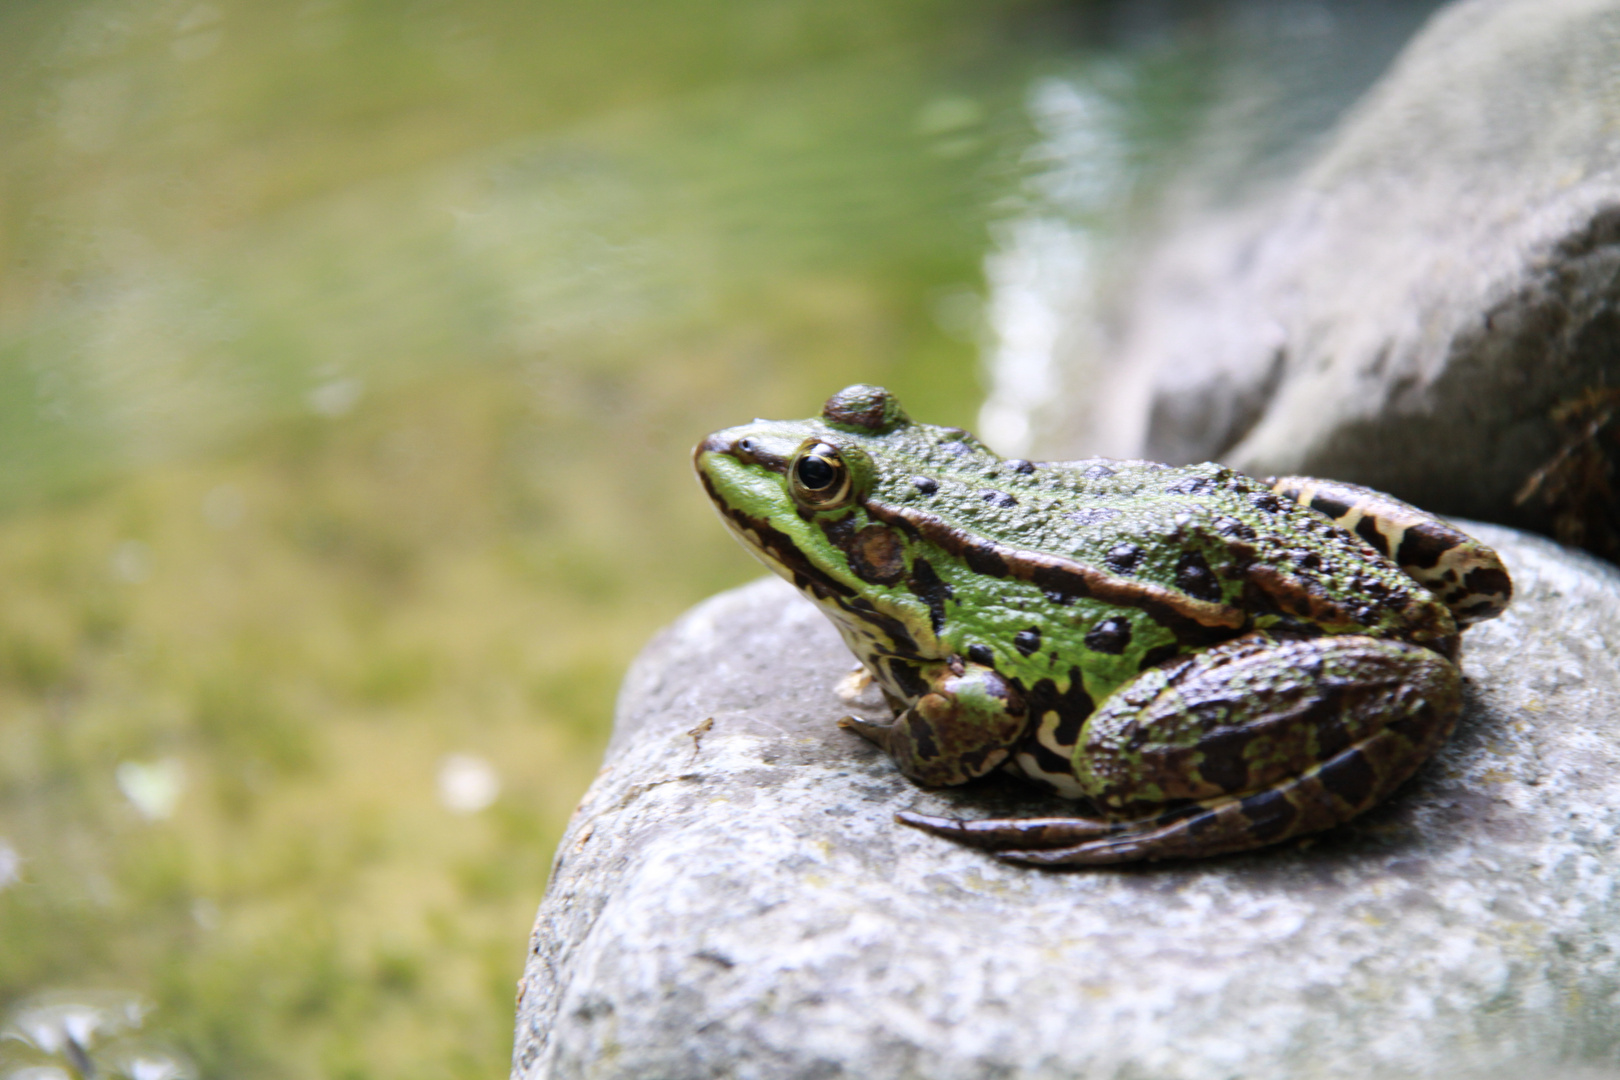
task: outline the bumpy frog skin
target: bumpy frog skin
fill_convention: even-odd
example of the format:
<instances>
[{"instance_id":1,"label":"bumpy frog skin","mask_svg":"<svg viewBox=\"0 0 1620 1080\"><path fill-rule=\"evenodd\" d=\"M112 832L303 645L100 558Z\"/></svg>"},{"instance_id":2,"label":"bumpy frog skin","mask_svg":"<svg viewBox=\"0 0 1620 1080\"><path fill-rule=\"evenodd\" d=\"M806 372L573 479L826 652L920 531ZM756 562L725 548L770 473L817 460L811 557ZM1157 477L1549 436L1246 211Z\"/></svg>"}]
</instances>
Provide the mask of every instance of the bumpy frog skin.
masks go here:
<instances>
[{"instance_id":1,"label":"bumpy frog skin","mask_svg":"<svg viewBox=\"0 0 1620 1080\"><path fill-rule=\"evenodd\" d=\"M1083 817L964 821L902 813L905 823L1030 865L1093 864L1211 855L1256 847L1337 825L1383 800L1443 742L1461 710L1458 627L1498 614L1510 600L1511 582L1494 552L1429 514L1367 488L1296 477L1261 482L1212 463L1185 467L1102 459L1056 463L1001 459L964 431L912 422L885 389L857 385L832 396L817 420L758 421L712 434L695 449L697 473L727 525L755 555L821 607L882 689L896 719L887 725L847 716L841 724L883 746L906 775L927 786L956 785L1001 768L1090 804Z\"/></svg>"}]
</instances>

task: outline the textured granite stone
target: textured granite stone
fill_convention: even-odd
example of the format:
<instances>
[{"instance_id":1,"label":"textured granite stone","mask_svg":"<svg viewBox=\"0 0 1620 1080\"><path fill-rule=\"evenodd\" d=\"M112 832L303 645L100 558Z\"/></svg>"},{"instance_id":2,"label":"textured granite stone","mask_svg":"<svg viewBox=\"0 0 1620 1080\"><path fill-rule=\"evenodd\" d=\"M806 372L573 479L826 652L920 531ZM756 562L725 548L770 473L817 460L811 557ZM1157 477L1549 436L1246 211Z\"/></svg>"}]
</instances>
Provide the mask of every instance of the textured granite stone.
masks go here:
<instances>
[{"instance_id":1,"label":"textured granite stone","mask_svg":"<svg viewBox=\"0 0 1620 1080\"><path fill-rule=\"evenodd\" d=\"M1516 507L1513 496L1566 438L1549 415L1554 405L1589 387L1620 385L1620 4L1616 0L1464 0L1441 10L1295 178L1242 205L1177 219L1117 304L1103 360L1076 357L1075 423L1056 456L1096 453L1179 462L1218 459L1255 475L1302 473L1365 483L1434 510L1548 531L1548 510L1536 502Z\"/></svg>"},{"instance_id":2,"label":"textured granite stone","mask_svg":"<svg viewBox=\"0 0 1620 1080\"><path fill-rule=\"evenodd\" d=\"M833 725L850 707L833 689L853 663L822 616L775 579L718 596L687 614L649 646L627 677L608 759L562 841L521 986L513 1077L696 1080L700 1078L1063 1078L1210 1078L1620 1076L1620 573L1608 565L1506 529L1469 526L1504 555L1518 586L1514 607L1466 635L1467 709L1451 742L1385 806L1312 842L1211 860L1062 873L1016 868L892 823L895 810L1032 813L1055 808L1012 781L936 794L913 787L874 749Z\"/></svg>"}]
</instances>

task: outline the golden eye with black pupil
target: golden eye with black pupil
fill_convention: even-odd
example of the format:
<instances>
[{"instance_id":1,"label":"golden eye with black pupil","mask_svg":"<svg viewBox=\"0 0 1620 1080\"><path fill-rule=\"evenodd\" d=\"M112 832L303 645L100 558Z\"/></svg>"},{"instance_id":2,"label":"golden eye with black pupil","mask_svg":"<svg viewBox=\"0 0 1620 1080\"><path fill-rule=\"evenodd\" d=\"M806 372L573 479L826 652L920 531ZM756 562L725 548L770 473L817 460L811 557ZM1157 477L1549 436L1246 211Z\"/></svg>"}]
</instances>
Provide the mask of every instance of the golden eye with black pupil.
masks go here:
<instances>
[{"instance_id":1,"label":"golden eye with black pupil","mask_svg":"<svg viewBox=\"0 0 1620 1080\"><path fill-rule=\"evenodd\" d=\"M794 498L809 509L825 509L837 506L847 501L851 497L852 485L849 471L837 449L825 443L818 442L805 446L796 457L791 467L791 487Z\"/></svg>"}]
</instances>

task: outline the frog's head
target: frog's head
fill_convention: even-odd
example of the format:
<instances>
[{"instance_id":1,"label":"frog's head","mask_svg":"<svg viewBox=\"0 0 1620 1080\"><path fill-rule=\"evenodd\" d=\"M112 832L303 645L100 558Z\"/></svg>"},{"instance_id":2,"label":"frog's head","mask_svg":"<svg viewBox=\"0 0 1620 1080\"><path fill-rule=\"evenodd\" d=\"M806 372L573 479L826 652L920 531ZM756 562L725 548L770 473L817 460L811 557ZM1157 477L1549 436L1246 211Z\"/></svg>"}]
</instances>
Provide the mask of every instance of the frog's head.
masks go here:
<instances>
[{"instance_id":1,"label":"frog's head","mask_svg":"<svg viewBox=\"0 0 1620 1080\"><path fill-rule=\"evenodd\" d=\"M848 594L861 584L852 574L847 551L838 544L838 527L872 490L885 455L885 441L912 424L893 396L881 387L855 384L829 398L820 417L801 421L758 420L711 434L695 448L694 463L700 480L726 523L748 549L779 574L819 599Z\"/></svg>"}]
</instances>

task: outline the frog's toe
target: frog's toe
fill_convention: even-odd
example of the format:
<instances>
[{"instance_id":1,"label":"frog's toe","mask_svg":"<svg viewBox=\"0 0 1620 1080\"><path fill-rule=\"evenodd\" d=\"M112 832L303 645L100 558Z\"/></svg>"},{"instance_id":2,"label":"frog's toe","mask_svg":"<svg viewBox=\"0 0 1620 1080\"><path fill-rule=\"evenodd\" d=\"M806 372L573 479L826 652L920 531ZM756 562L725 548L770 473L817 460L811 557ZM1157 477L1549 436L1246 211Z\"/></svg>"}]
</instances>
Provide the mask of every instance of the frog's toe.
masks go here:
<instances>
[{"instance_id":1,"label":"frog's toe","mask_svg":"<svg viewBox=\"0 0 1620 1080\"><path fill-rule=\"evenodd\" d=\"M837 724L840 728L854 732L885 749L889 748L890 733L895 725L874 723L857 716L849 715L838 720Z\"/></svg>"},{"instance_id":2,"label":"frog's toe","mask_svg":"<svg viewBox=\"0 0 1620 1080\"><path fill-rule=\"evenodd\" d=\"M1084 839L1078 843L996 851L994 856L1003 861L1022 865L1043 866L1093 866L1220 853L1224 850L1254 846L1254 842L1246 839L1234 845L1203 847L1210 843L1207 835L1199 839L1199 832L1215 823L1222 814L1204 810L1192 814L1172 813L1143 821L1117 825L1110 834Z\"/></svg>"},{"instance_id":3,"label":"frog's toe","mask_svg":"<svg viewBox=\"0 0 1620 1080\"><path fill-rule=\"evenodd\" d=\"M1002 850L991 852L999 861L1017 865L1047 867L1068 866L1094 866L1143 861L1156 858L1152 845L1144 845L1140 837L1124 836L1115 838L1106 838L1078 845L1052 849Z\"/></svg>"},{"instance_id":4,"label":"frog's toe","mask_svg":"<svg viewBox=\"0 0 1620 1080\"><path fill-rule=\"evenodd\" d=\"M1046 848L1071 848L1083 841L1090 840L1119 831L1120 825L1100 819L1065 817L1022 819L990 819L968 820L900 811L895 815L898 822L939 837L1006 855L1030 854Z\"/></svg>"},{"instance_id":5,"label":"frog's toe","mask_svg":"<svg viewBox=\"0 0 1620 1080\"><path fill-rule=\"evenodd\" d=\"M1048 846L1039 850L997 851L998 858L1028 865L1097 865L1218 855L1247 850L1330 827L1349 819L1381 798L1388 791L1356 788L1356 779L1365 780L1367 753L1390 739L1387 731L1339 755L1320 768L1275 787L1238 797L1228 797L1177 808L1117 826L1113 833L1064 847ZM1409 769L1390 776L1388 788L1404 779ZM1347 798L1346 791L1359 791L1359 798Z\"/></svg>"}]
</instances>

